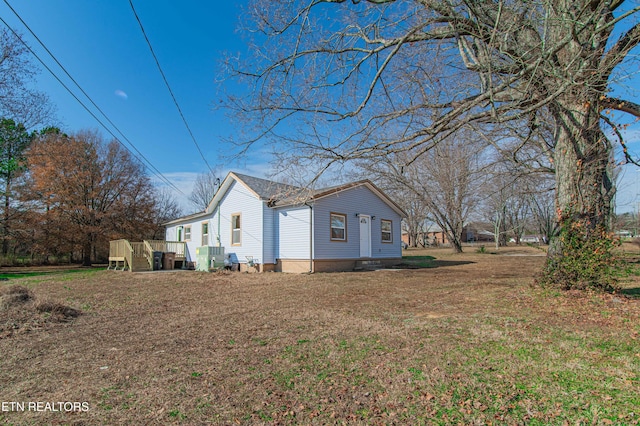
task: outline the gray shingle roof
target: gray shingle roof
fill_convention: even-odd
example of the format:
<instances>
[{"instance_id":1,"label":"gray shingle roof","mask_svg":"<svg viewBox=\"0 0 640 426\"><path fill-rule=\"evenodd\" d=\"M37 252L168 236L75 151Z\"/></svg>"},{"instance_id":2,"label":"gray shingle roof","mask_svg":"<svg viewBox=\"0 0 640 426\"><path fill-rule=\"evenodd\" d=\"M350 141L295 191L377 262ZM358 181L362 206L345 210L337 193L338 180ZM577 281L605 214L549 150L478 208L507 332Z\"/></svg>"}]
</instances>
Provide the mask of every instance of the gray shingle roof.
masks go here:
<instances>
[{"instance_id":1,"label":"gray shingle roof","mask_svg":"<svg viewBox=\"0 0 640 426\"><path fill-rule=\"evenodd\" d=\"M295 186L272 181L265 179L255 177L234 172L233 174L239 178L244 183L261 198L264 200L283 199L295 196L303 191L303 188Z\"/></svg>"},{"instance_id":2,"label":"gray shingle roof","mask_svg":"<svg viewBox=\"0 0 640 426\"><path fill-rule=\"evenodd\" d=\"M402 215L406 216L402 209L377 188L370 181L365 180L332 186L314 190L255 177L239 173L231 172L230 175L233 175L270 206L301 205L311 200L318 199L334 193L361 185L368 185L376 191L391 206ZM187 216L163 224L168 225L190 219L194 219L200 216L206 216L207 210ZM214 200L220 195L216 194Z\"/></svg>"}]
</instances>

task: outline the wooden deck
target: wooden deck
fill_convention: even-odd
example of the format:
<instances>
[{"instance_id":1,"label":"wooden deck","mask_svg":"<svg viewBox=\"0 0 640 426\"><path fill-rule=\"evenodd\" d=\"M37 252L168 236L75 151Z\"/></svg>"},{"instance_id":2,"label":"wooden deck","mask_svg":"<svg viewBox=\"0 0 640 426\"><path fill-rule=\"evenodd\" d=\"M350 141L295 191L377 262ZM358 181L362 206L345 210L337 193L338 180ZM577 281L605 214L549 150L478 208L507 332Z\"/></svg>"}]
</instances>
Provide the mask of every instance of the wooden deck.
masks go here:
<instances>
[{"instance_id":1,"label":"wooden deck","mask_svg":"<svg viewBox=\"0 0 640 426\"><path fill-rule=\"evenodd\" d=\"M140 242L131 242L125 239L110 241L109 264L108 269L121 270L128 270L133 272L154 270L154 252L171 253L175 262L180 262L183 266L186 262L186 242L154 240L147 240Z\"/></svg>"}]
</instances>

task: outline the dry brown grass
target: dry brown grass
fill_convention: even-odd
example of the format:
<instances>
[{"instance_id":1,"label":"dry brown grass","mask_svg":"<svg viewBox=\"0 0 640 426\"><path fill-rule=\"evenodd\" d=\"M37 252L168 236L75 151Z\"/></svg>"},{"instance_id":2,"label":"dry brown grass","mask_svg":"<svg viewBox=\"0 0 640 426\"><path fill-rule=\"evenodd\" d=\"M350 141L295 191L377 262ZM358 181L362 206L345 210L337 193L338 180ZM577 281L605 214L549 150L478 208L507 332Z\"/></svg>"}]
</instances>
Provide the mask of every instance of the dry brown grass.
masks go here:
<instances>
[{"instance_id":1,"label":"dry brown grass","mask_svg":"<svg viewBox=\"0 0 640 426\"><path fill-rule=\"evenodd\" d=\"M78 310L53 300L43 300L36 298L33 291L27 287L19 285L0 286L0 339L4 339L12 336L18 333L28 333L34 330L45 327L53 323L64 322L69 321L79 316L82 313Z\"/></svg>"},{"instance_id":2,"label":"dry brown grass","mask_svg":"<svg viewBox=\"0 0 640 426\"><path fill-rule=\"evenodd\" d=\"M33 293L26 287L18 285L14 285L0 288L0 307L5 310L18 306L20 306L29 301L33 299Z\"/></svg>"},{"instance_id":3,"label":"dry brown grass","mask_svg":"<svg viewBox=\"0 0 640 426\"><path fill-rule=\"evenodd\" d=\"M1 339L0 401L76 401L89 403L88 412L0 412L0 419L6 423L27 424L316 424L523 423L636 422L640 414L633 396L638 387L640 302L620 295L549 294L529 286L544 260L536 249L509 249L492 254L467 253L455 256L444 250L415 251L411 254L435 256L434 268L405 270L304 275L182 272L130 273L108 271L13 280L43 297L83 309L82 317ZM637 278L626 278L625 287L639 288Z\"/></svg>"}]
</instances>

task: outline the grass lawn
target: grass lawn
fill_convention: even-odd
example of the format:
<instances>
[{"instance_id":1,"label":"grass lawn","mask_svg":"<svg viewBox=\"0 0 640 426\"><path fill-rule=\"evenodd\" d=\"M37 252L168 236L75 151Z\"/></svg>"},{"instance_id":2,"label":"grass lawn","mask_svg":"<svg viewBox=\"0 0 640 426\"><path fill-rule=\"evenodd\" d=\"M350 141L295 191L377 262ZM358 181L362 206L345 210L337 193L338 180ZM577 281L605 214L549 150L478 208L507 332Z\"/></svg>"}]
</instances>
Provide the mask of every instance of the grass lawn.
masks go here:
<instances>
[{"instance_id":1,"label":"grass lawn","mask_svg":"<svg viewBox=\"0 0 640 426\"><path fill-rule=\"evenodd\" d=\"M0 282L0 289L19 284L35 299L0 307L0 405L0 423L11 424L572 424L639 424L640 415L640 278L628 271L622 281L624 293L609 295L546 291L530 286L545 260L535 248L510 248L454 255L442 249L408 251L401 270L301 275L278 274L206 273L191 271L140 273L93 271L27 276ZM69 319L57 311L38 311L31 307L50 300L79 310L82 315ZM73 405L41 405L42 411L18 411L12 402L86 403L65 413Z\"/></svg>"}]
</instances>

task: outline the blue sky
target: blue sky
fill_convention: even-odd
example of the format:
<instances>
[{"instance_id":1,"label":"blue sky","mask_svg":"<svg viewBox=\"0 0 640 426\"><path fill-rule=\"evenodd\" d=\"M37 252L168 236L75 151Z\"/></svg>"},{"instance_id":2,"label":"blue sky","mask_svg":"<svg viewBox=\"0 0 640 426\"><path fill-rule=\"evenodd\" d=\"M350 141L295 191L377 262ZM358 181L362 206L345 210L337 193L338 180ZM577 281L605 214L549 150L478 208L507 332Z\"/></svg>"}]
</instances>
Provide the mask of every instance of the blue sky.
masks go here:
<instances>
[{"instance_id":1,"label":"blue sky","mask_svg":"<svg viewBox=\"0 0 640 426\"><path fill-rule=\"evenodd\" d=\"M109 118L144 157L183 193L173 192L188 213L192 208L186 200L196 176L207 171L207 167L182 120L164 83L129 4L127 0L90 1L82 0L6 0ZM215 83L218 66L224 52L243 55L245 48L241 36L236 31L242 1L162 0L132 0L135 8L162 68L206 161L222 173L233 170L264 177L270 170L264 155L250 156L243 160L231 160L226 157L234 148L221 141L234 132L234 125L222 112L213 109L220 96ZM60 125L65 131L73 132L85 129L99 129L107 139L112 137L44 68L38 78L37 87L48 94L57 108ZM101 117L17 18L4 2L0 0L0 15L16 30L21 33L33 49L94 113ZM617 199L619 211L631 211L638 208L640 201L640 169L630 166L624 166ZM640 139L640 127L637 123L627 131L630 151L637 153ZM637 70L635 78L625 83L633 100L640 103ZM120 139L120 134L109 126Z\"/></svg>"},{"instance_id":2,"label":"blue sky","mask_svg":"<svg viewBox=\"0 0 640 426\"><path fill-rule=\"evenodd\" d=\"M149 162L186 194L190 194L192 182L196 175L207 171L207 166L193 141L166 87L128 1L42 0L8 0L11 6L99 107ZM223 52L237 53L244 49L236 30L240 2L206 2L195 0L172 1L166 0L133 0L134 6L161 66L191 130L207 162L213 168L228 160L224 158L233 148L220 141L233 130L224 113L213 108L219 96L215 82L217 69ZM49 72L43 69L37 78L37 88L48 94L56 107L61 127L70 133L84 129L99 129L107 139L112 136L87 112ZM0 2L0 15L20 33L38 55L105 124L109 125L55 63L4 2ZM222 165L223 172L232 169L262 176L268 168L263 159L254 162L249 158L241 162ZM185 205L184 196L176 194ZM120 134L111 129L121 139Z\"/></svg>"}]
</instances>

